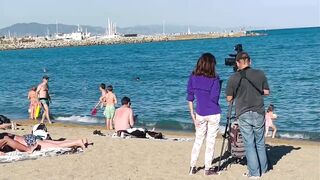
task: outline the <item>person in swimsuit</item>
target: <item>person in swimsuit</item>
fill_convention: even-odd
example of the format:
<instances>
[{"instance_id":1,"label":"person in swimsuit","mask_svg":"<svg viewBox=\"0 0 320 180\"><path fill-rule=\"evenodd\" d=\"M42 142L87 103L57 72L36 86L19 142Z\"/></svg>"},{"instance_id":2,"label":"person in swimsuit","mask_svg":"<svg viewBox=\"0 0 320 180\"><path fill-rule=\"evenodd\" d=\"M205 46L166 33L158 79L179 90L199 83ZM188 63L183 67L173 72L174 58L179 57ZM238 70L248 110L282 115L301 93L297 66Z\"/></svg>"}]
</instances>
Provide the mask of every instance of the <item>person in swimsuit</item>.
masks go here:
<instances>
[{"instance_id":1,"label":"person in swimsuit","mask_svg":"<svg viewBox=\"0 0 320 180\"><path fill-rule=\"evenodd\" d=\"M45 75L44 77L43 75L42 83L39 84L37 88L36 92L38 95L39 100L44 110L42 117L41 123L44 123L44 119L46 118L50 124L52 123L50 119L49 103L51 102L50 96L49 93L49 87L48 85L49 77Z\"/></svg>"},{"instance_id":2,"label":"person in swimsuit","mask_svg":"<svg viewBox=\"0 0 320 180\"><path fill-rule=\"evenodd\" d=\"M115 112L115 104L117 104L117 100L116 96L113 92L113 88L112 85L109 85L107 88L107 92L102 99L105 105L105 109L103 114L105 115L106 121L106 129L108 130L112 130L113 128L113 120Z\"/></svg>"},{"instance_id":3,"label":"person in swimsuit","mask_svg":"<svg viewBox=\"0 0 320 180\"><path fill-rule=\"evenodd\" d=\"M22 136L17 135L8 133L0 133L0 140L2 139L1 138L12 143L11 141L15 141L14 147L16 147L12 149L16 149L23 152L32 152L35 148L39 149L58 148L64 148L79 147L82 149L87 148L88 145L93 145L93 143L89 143L87 139L83 139L65 140L61 141L47 140L42 140L38 138L34 135L33 134L29 134ZM0 149L1 151L1 147L0 145Z\"/></svg>"},{"instance_id":4,"label":"person in swimsuit","mask_svg":"<svg viewBox=\"0 0 320 180\"><path fill-rule=\"evenodd\" d=\"M38 99L36 91L36 87L34 86L33 86L28 93L28 98L30 102L29 109L29 119L33 119L32 120L36 119L35 115L35 111L36 107L38 104Z\"/></svg>"},{"instance_id":5,"label":"person in swimsuit","mask_svg":"<svg viewBox=\"0 0 320 180\"><path fill-rule=\"evenodd\" d=\"M7 133L0 133L0 155L2 155L9 150L17 150L21 152L25 152L32 153L37 146L29 146L29 147L15 140L14 141L15 135Z\"/></svg>"},{"instance_id":6,"label":"person in swimsuit","mask_svg":"<svg viewBox=\"0 0 320 180\"><path fill-rule=\"evenodd\" d=\"M276 114L272 113L274 112L274 105L270 104L265 115L265 136L266 138L269 130L269 126L270 127L273 129L272 138L276 138L275 137L277 131L277 127L273 124L273 119L274 121L277 117Z\"/></svg>"}]
</instances>

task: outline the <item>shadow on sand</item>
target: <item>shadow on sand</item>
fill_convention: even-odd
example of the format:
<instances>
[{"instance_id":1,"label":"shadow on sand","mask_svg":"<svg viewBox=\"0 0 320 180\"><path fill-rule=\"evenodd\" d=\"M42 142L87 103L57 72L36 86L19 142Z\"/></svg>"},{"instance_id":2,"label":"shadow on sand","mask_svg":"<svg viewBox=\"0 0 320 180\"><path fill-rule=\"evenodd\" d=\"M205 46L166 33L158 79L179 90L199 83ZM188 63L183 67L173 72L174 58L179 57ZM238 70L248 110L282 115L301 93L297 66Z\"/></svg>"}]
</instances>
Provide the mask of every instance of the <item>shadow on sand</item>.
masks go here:
<instances>
[{"instance_id":1,"label":"shadow on sand","mask_svg":"<svg viewBox=\"0 0 320 180\"><path fill-rule=\"evenodd\" d=\"M300 147L288 146L286 145L272 146L268 144L266 144L266 149L268 158L269 170L273 169L273 165L274 166L285 156L290 153L294 150L299 150L302 148ZM230 152L226 151L225 151L222 156L221 161L221 165L220 170L226 170L227 168L231 168L232 163L233 164L237 164L246 165L246 158L235 158L230 156ZM219 162L220 157L218 157L214 159L212 163L214 164L214 163L218 164ZM204 169L204 166L197 168L197 171ZM215 167L217 171L218 171L218 167Z\"/></svg>"},{"instance_id":2,"label":"shadow on sand","mask_svg":"<svg viewBox=\"0 0 320 180\"><path fill-rule=\"evenodd\" d=\"M266 144L267 153L268 159L269 169L273 169L273 166L277 164L282 158L283 157L290 153L294 150L300 150L301 148L302 147L297 147L289 146L285 145L273 146Z\"/></svg>"}]
</instances>

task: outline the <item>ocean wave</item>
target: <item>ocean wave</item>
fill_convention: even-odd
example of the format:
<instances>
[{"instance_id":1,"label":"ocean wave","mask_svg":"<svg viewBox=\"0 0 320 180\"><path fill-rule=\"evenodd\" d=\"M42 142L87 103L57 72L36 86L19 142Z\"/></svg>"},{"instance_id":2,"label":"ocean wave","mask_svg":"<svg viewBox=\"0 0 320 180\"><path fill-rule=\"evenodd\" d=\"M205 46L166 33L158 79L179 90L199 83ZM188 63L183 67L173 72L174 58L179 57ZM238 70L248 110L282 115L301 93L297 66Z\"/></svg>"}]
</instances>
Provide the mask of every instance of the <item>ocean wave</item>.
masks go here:
<instances>
[{"instance_id":1,"label":"ocean wave","mask_svg":"<svg viewBox=\"0 0 320 180\"><path fill-rule=\"evenodd\" d=\"M188 122L181 122L172 120L154 121L140 121L140 120L134 124L136 125L134 126L143 127L150 129L155 128L161 130L171 130L180 131L193 132L195 129L193 123ZM89 116L79 116L74 115L70 116L59 116L54 119L61 122L75 123L77 124L88 125L93 125L91 124L100 125L105 123L105 122L103 117ZM280 138L291 139L312 140L316 141L320 141L320 134L317 132L303 132L287 131L283 131L279 130L276 137ZM221 124L219 128L219 134L224 134L225 130L225 125ZM271 133L267 134L271 136Z\"/></svg>"},{"instance_id":2,"label":"ocean wave","mask_svg":"<svg viewBox=\"0 0 320 180\"><path fill-rule=\"evenodd\" d=\"M73 115L71 116L66 116L68 117L63 116L59 116L55 118L55 120L63 122L79 123L84 124L99 124L103 122L100 118L91 116L79 116Z\"/></svg>"}]
</instances>

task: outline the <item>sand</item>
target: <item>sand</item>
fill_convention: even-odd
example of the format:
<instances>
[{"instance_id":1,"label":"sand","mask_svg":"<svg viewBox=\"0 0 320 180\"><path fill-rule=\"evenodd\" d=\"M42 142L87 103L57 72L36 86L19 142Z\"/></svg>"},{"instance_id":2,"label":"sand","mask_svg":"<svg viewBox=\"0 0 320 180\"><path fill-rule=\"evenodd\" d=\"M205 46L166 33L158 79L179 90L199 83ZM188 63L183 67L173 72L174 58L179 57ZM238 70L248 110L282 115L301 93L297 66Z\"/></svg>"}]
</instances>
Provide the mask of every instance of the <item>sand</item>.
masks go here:
<instances>
[{"instance_id":1,"label":"sand","mask_svg":"<svg viewBox=\"0 0 320 180\"><path fill-rule=\"evenodd\" d=\"M109 134L113 132L104 130L103 127L93 126L85 126L56 123L52 125L48 125L48 129L52 137L56 139L63 137L68 139L81 138L87 138L95 144L87 148L83 153L40 158L35 160L29 160L0 164L0 179L113 179L118 180L151 179L161 179L165 180L186 179L248 179L241 175L246 171L246 165L234 164L217 176L207 176L203 175L204 171L200 170L196 175L188 176L190 156L193 141L184 142L151 140L139 139L134 138L128 139L112 138L108 136L99 136L92 133L96 128L104 133ZM320 143L316 142L295 140L271 139L266 139L269 146L269 157L273 168L260 179L320 179ZM21 121L22 126L17 130L8 130L6 131L22 135L30 133L32 125L31 121ZM194 138L192 133L179 133L162 131L167 137L188 138ZM216 140L215 157L219 156L222 143L221 137ZM204 145L197 165L203 166L204 158Z\"/></svg>"}]
</instances>

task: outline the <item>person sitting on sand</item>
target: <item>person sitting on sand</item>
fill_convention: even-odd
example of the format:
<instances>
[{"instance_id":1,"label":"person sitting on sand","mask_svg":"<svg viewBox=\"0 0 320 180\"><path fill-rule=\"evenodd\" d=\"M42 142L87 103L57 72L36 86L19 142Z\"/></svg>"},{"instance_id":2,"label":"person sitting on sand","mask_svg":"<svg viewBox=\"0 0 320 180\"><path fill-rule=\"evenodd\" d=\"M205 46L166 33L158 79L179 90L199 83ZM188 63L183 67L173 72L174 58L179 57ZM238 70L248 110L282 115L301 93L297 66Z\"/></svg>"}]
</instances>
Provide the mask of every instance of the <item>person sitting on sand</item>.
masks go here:
<instances>
[{"instance_id":1,"label":"person sitting on sand","mask_svg":"<svg viewBox=\"0 0 320 180\"><path fill-rule=\"evenodd\" d=\"M122 130L126 130L133 127L134 123L134 120L133 111L130 106L131 106L130 98L125 96L125 97L122 98L121 102L122 106L116 110L114 118L115 131L117 132Z\"/></svg>"},{"instance_id":2,"label":"person sitting on sand","mask_svg":"<svg viewBox=\"0 0 320 180\"><path fill-rule=\"evenodd\" d=\"M36 87L34 86L33 85L28 93L28 98L30 102L29 109L29 119L33 119L32 120L36 119L35 115L35 111L37 106L39 102L38 103L38 99L36 91Z\"/></svg>"},{"instance_id":3,"label":"person sitting on sand","mask_svg":"<svg viewBox=\"0 0 320 180\"><path fill-rule=\"evenodd\" d=\"M113 120L115 113L115 105L117 104L117 100L116 96L113 92L113 88L112 85L109 85L107 88L107 92L102 99L104 103L105 107L105 110L103 114L105 115L106 121L106 129L108 130L112 130L113 128Z\"/></svg>"},{"instance_id":4,"label":"person sitting on sand","mask_svg":"<svg viewBox=\"0 0 320 180\"><path fill-rule=\"evenodd\" d=\"M265 115L265 136L266 138L269 130L269 126L270 127L273 129L272 138L276 138L275 137L277 131L277 127L273 124L273 119L274 121L277 117L277 115L273 113L274 111L274 105L270 104Z\"/></svg>"}]
</instances>

